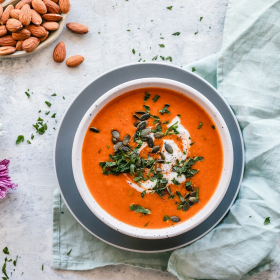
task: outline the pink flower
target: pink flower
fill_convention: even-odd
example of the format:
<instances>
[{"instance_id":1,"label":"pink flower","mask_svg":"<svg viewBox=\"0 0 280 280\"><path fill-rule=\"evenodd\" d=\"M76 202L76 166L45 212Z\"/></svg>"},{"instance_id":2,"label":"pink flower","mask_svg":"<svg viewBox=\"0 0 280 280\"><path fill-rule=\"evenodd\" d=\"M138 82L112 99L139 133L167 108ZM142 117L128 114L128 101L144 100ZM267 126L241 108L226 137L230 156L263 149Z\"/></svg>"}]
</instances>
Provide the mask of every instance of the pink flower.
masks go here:
<instances>
[{"instance_id":1,"label":"pink flower","mask_svg":"<svg viewBox=\"0 0 280 280\"><path fill-rule=\"evenodd\" d=\"M4 199L5 198L7 193L8 193L8 189L13 189L17 187L17 184L11 182L9 175L8 167L10 162L8 159L3 159L5 160L0 161L0 199Z\"/></svg>"}]
</instances>

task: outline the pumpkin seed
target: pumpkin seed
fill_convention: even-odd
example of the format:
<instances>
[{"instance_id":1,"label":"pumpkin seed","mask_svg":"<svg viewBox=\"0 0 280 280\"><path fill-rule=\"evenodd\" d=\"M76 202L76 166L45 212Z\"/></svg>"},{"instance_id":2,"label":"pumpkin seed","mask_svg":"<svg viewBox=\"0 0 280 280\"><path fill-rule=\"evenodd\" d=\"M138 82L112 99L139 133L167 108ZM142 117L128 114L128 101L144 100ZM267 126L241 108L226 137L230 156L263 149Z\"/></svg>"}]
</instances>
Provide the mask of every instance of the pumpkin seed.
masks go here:
<instances>
[{"instance_id":1,"label":"pumpkin seed","mask_svg":"<svg viewBox=\"0 0 280 280\"><path fill-rule=\"evenodd\" d=\"M121 143L123 142L117 142L114 146L114 150L117 151L121 148L123 144Z\"/></svg>"},{"instance_id":2,"label":"pumpkin seed","mask_svg":"<svg viewBox=\"0 0 280 280\"><path fill-rule=\"evenodd\" d=\"M117 139L113 137L112 139L112 143L115 144L117 143Z\"/></svg>"},{"instance_id":3,"label":"pumpkin seed","mask_svg":"<svg viewBox=\"0 0 280 280\"><path fill-rule=\"evenodd\" d=\"M162 169L158 167L156 170L156 172L161 172L162 170Z\"/></svg>"},{"instance_id":4,"label":"pumpkin seed","mask_svg":"<svg viewBox=\"0 0 280 280\"><path fill-rule=\"evenodd\" d=\"M157 163L164 163L165 161L161 159L159 159L158 158Z\"/></svg>"},{"instance_id":5,"label":"pumpkin seed","mask_svg":"<svg viewBox=\"0 0 280 280\"><path fill-rule=\"evenodd\" d=\"M130 148L127 146L123 146L122 149L122 151L126 153L130 151Z\"/></svg>"},{"instance_id":6,"label":"pumpkin seed","mask_svg":"<svg viewBox=\"0 0 280 280\"><path fill-rule=\"evenodd\" d=\"M164 135L164 133L162 132L156 132L155 134L154 132L154 137L158 139L162 138Z\"/></svg>"},{"instance_id":7,"label":"pumpkin seed","mask_svg":"<svg viewBox=\"0 0 280 280\"><path fill-rule=\"evenodd\" d=\"M196 192L191 192L190 195L192 197L196 197Z\"/></svg>"},{"instance_id":8,"label":"pumpkin seed","mask_svg":"<svg viewBox=\"0 0 280 280\"><path fill-rule=\"evenodd\" d=\"M193 203L197 203L200 201L195 197L191 197L190 196L189 201Z\"/></svg>"},{"instance_id":9,"label":"pumpkin seed","mask_svg":"<svg viewBox=\"0 0 280 280\"><path fill-rule=\"evenodd\" d=\"M136 132L133 137L134 141L135 143L137 139L137 132Z\"/></svg>"},{"instance_id":10,"label":"pumpkin seed","mask_svg":"<svg viewBox=\"0 0 280 280\"><path fill-rule=\"evenodd\" d=\"M141 137L144 137L149 135L151 131L151 129L150 128L146 128L147 129L143 129L141 132Z\"/></svg>"},{"instance_id":11,"label":"pumpkin seed","mask_svg":"<svg viewBox=\"0 0 280 280\"><path fill-rule=\"evenodd\" d=\"M120 133L116 130L114 130L111 132L113 137L118 140L120 137Z\"/></svg>"},{"instance_id":12,"label":"pumpkin seed","mask_svg":"<svg viewBox=\"0 0 280 280\"><path fill-rule=\"evenodd\" d=\"M188 202L187 202L183 205L182 210L182 211L186 212L189 208L190 206Z\"/></svg>"},{"instance_id":13,"label":"pumpkin seed","mask_svg":"<svg viewBox=\"0 0 280 280\"><path fill-rule=\"evenodd\" d=\"M172 146L166 143L165 144L165 148L168 153L173 154L173 148L171 147Z\"/></svg>"},{"instance_id":14,"label":"pumpkin seed","mask_svg":"<svg viewBox=\"0 0 280 280\"><path fill-rule=\"evenodd\" d=\"M131 137L131 136L127 134L123 139L122 143L123 141L123 145L128 145L129 141L130 143Z\"/></svg>"},{"instance_id":15,"label":"pumpkin seed","mask_svg":"<svg viewBox=\"0 0 280 280\"><path fill-rule=\"evenodd\" d=\"M154 146L151 152L153 153L157 153L160 149L160 146Z\"/></svg>"},{"instance_id":16,"label":"pumpkin seed","mask_svg":"<svg viewBox=\"0 0 280 280\"><path fill-rule=\"evenodd\" d=\"M132 115L135 117L135 118L140 120L140 118L135 114Z\"/></svg>"},{"instance_id":17,"label":"pumpkin seed","mask_svg":"<svg viewBox=\"0 0 280 280\"><path fill-rule=\"evenodd\" d=\"M146 113L144 114L140 117L141 122L142 121L144 121L149 119L150 118L150 114Z\"/></svg>"},{"instance_id":18,"label":"pumpkin seed","mask_svg":"<svg viewBox=\"0 0 280 280\"><path fill-rule=\"evenodd\" d=\"M137 127L140 122L141 121L136 121L134 124L135 127L137 128Z\"/></svg>"},{"instance_id":19,"label":"pumpkin seed","mask_svg":"<svg viewBox=\"0 0 280 280\"><path fill-rule=\"evenodd\" d=\"M161 152L160 151L160 155L163 160L165 160L165 157L163 153Z\"/></svg>"},{"instance_id":20,"label":"pumpkin seed","mask_svg":"<svg viewBox=\"0 0 280 280\"><path fill-rule=\"evenodd\" d=\"M152 148L154 147L154 143L153 139L149 136L146 138L148 138L147 141L146 141L149 147Z\"/></svg>"},{"instance_id":21,"label":"pumpkin seed","mask_svg":"<svg viewBox=\"0 0 280 280\"><path fill-rule=\"evenodd\" d=\"M138 114L142 114L140 115L146 114L146 111L137 111L134 113Z\"/></svg>"},{"instance_id":22,"label":"pumpkin seed","mask_svg":"<svg viewBox=\"0 0 280 280\"><path fill-rule=\"evenodd\" d=\"M176 216L174 216L170 217L170 219L171 221L176 223L180 222L180 218Z\"/></svg>"},{"instance_id":23,"label":"pumpkin seed","mask_svg":"<svg viewBox=\"0 0 280 280\"><path fill-rule=\"evenodd\" d=\"M145 121L140 122L137 126L137 131L139 131L145 129L147 125L147 122Z\"/></svg>"},{"instance_id":24,"label":"pumpkin seed","mask_svg":"<svg viewBox=\"0 0 280 280\"><path fill-rule=\"evenodd\" d=\"M141 140L145 142L147 142L149 136L141 136Z\"/></svg>"},{"instance_id":25,"label":"pumpkin seed","mask_svg":"<svg viewBox=\"0 0 280 280\"><path fill-rule=\"evenodd\" d=\"M189 198L190 197L190 193L187 193L184 198L185 200Z\"/></svg>"},{"instance_id":26,"label":"pumpkin seed","mask_svg":"<svg viewBox=\"0 0 280 280\"><path fill-rule=\"evenodd\" d=\"M90 131L97 133L99 133L99 130L98 129L94 127L90 127Z\"/></svg>"}]
</instances>

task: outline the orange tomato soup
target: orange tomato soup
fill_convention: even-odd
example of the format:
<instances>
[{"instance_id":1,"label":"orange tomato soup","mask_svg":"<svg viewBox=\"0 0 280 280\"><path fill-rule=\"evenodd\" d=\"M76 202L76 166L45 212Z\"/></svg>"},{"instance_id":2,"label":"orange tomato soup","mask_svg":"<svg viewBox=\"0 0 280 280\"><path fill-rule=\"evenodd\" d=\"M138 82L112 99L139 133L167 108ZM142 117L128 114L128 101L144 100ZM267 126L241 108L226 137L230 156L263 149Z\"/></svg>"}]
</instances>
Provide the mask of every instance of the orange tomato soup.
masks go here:
<instances>
[{"instance_id":1,"label":"orange tomato soup","mask_svg":"<svg viewBox=\"0 0 280 280\"><path fill-rule=\"evenodd\" d=\"M178 92L161 88L146 88L128 92L114 99L101 109L89 126L99 129L99 133L88 130L85 136L82 151L82 165L85 181L92 195L99 205L107 212L120 221L138 228L157 229L169 227L177 224L168 219L163 219L166 214L168 218L175 216L180 219L180 223L191 218L201 210L209 201L218 186L223 166L223 151L219 133L213 121L203 108L191 99ZM133 115L137 111L144 111L143 105L149 106L151 115L159 116L163 134L168 129L166 121L170 122L179 114L181 125L186 128L190 134L191 139L186 161L197 156L204 159L195 163L191 168L200 171L179 185L175 184L168 184L170 192L174 195L170 195L165 188L160 195L156 192L152 193L146 192L145 196L127 183L128 179L135 183L134 178L130 173L115 175L105 175L99 163L111 161L108 154L115 155L111 131L116 130L120 133L120 142L127 134L132 137L128 145L133 150L138 144L132 139L137 127L133 126L137 120ZM182 201L175 191L180 193L183 198L190 193L195 192L199 187L198 202L193 204L185 211L176 209ZM163 146L163 139L174 140L182 151L181 141L175 133L153 141L155 145ZM150 156L156 159L160 159L159 153L153 154L150 147L145 147L139 154L144 157ZM150 210L150 214L143 214L133 211L128 207L134 204ZM146 126L155 129L154 118L149 118ZM165 104L169 104L168 113L161 114L159 110L163 109ZM187 190L185 185L188 180L192 182L193 191ZM144 102L144 96L147 91L150 95L149 99ZM142 173L150 177L147 167ZM153 98L157 95L161 97L155 103ZM162 165L155 163L155 169Z\"/></svg>"}]
</instances>

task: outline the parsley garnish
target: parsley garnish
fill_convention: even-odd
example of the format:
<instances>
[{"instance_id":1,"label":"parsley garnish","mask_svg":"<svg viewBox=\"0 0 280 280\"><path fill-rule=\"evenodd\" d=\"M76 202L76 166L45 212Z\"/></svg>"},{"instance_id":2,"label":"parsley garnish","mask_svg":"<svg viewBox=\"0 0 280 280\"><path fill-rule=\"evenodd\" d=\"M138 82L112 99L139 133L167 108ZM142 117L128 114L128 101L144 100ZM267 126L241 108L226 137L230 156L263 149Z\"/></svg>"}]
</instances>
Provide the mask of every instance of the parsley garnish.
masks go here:
<instances>
[{"instance_id":1,"label":"parsley garnish","mask_svg":"<svg viewBox=\"0 0 280 280\"><path fill-rule=\"evenodd\" d=\"M200 22L203 18L204 17L200 17Z\"/></svg>"},{"instance_id":2,"label":"parsley garnish","mask_svg":"<svg viewBox=\"0 0 280 280\"><path fill-rule=\"evenodd\" d=\"M198 126L198 130L199 129L202 127L203 123L201 121Z\"/></svg>"},{"instance_id":3,"label":"parsley garnish","mask_svg":"<svg viewBox=\"0 0 280 280\"><path fill-rule=\"evenodd\" d=\"M31 144L30 140L27 140L27 143L30 144Z\"/></svg>"},{"instance_id":4,"label":"parsley garnish","mask_svg":"<svg viewBox=\"0 0 280 280\"><path fill-rule=\"evenodd\" d=\"M149 214L151 213L149 209L145 209L145 208L139 205L133 204L129 206L129 208L131 211L135 211L137 213L141 213L145 215L145 214Z\"/></svg>"},{"instance_id":5,"label":"parsley garnish","mask_svg":"<svg viewBox=\"0 0 280 280\"><path fill-rule=\"evenodd\" d=\"M133 49L132 48L132 53L135 54L135 50Z\"/></svg>"},{"instance_id":6,"label":"parsley garnish","mask_svg":"<svg viewBox=\"0 0 280 280\"><path fill-rule=\"evenodd\" d=\"M16 143L17 145L21 143L22 142L24 142L24 136L23 135L19 135L16 141Z\"/></svg>"},{"instance_id":7,"label":"parsley garnish","mask_svg":"<svg viewBox=\"0 0 280 280\"><path fill-rule=\"evenodd\" d=\"M55 92L54 94L50 95L53 96L57 96Z\"/></svg>"},{"instance_id":8,"label":"parsley garnish","mask_svg":"<svg viewBox=\"0 0 280 280\"><path fill-rule=\"evenodd\" d=\"M68 257L71 253L72 251L72 250L71 248L70 250L67 254Z\"/></svg>"},{"instance_id":9,"label":"parsley garnish","mask_svg":"<svg viewBox=\"0 0 280 280\"><path fill-rule=\"evenodd\" d=\"M26 94L28 98L30 98L30 94L27 92L24 93Z\"/></svg>"},{"instance_id":10,"label":"parsley garnish","mask_svg":"<svg viewBox=\"0 0 280 280\"><path fill-rule=\"evenodd\" d=\"M270 224L270 217L267 217L264 222L264 225L266 225Z\"/></svg>"},{"instance_id":11,"label":"parsley garnish","mask_svg":"<svg viewBox=\"0 0 280 280\"><path fill-rule=\"evenodd\" d=\"M163 109L159 110L159 111L163 116L164 113L169 114L170 114L170 110L169 112L168 109L170 105L169 104L165 104Z\"/></svg>"},{"instance_id":12,"label":"parsley garnish","mask_svg":"<svg viewBox=\"0 0 280 280\"><path fill-rule=\"evenodd\" d=\"M155 102L161 97L158 95L156 95L153 99L154 103Z\"/></svg>"},{"instance_id":13,"label":"parsley garnish","mask_svg":"<svg viewBox=\"0 0 280 280\"><path fill-rule=\"evenodd\" d=\"M190 142L190 146L191 146L196 142L192 142L191 144Z\"/></svg>"},{"instance_id":14,"label":"parsley garnish","mask_svg":"<svg viewBox=\"0 0 280 280\"><path fill-rule=\"evenodd\" d=\"M146 92L144 98L144 102L145 102L149 99L150 95L148 92Z\"/></svg>"},{"instance_id":15,"label":"parsley garnish","mask_svg":"<svg viewBox=\"0 0 280 280\"><path fill-rule=\"evenodd\" d=\"M194 67L192 67L192 72L195 72L196 70L196 68Z\"/></svg>"},{"instance_id":16,"label":"parsley garnish","mask_svg":"<svg viewBox=\"0 0 280 280\"><path fill-rule=\"evenodd\" d=\"M215 125L210 126L213 128L211 129L215 129Z\"/></svg>"},{"instance_id":17,"label":"parsley garnish","mask_svg":"<svg viewBox=\"0 0 280 280\"><path fill-rule=\"evenodd\" d=\"M164 215L163 220L164 221L168 221L170 219L168 215Z\"/></svg>"},{"instance_id":18,"label":"parsley garnish","mask_svg":"<svg viewBox=\"0 0 280 280\"><path fill-rule=\"evenodd\" d=\"M50 112L50 111L48 111L44 113L46 114L44 115L48 115Z\"/></svg>"},{"instance_id":19,"label":"parsley garnish","mask_svg":"<svg viewBox=\"0 0 280 280\"><path fill-rule=\"evenodd\" d=\"M143 106L147 113L151 112L150 111L150 106L146 105L143 105Z\"/></svg>"},{"instance_id":20,"label":"parsley garnish","mask_svg":"<svg viewBox=\"0 0 280 280\"><path fill-rule=\"evenodd\" d=\"M44 269L44 265L42 265L42 272Z\"/></svg>"},{"instance_id":21,"label":"parsley garnish","mask_svg":"<svg viewBox=\"0 0 280 280\"><path fill-rule=\"evenodd\" d=\"M160 56L162 60L164 60L166 59L162 56Z\"/></svg>"},{"instance_id":22,"label":"parsley garnish","mask_svg":"<svg viewBox=\"0 0 280 280\"><path fill-rule=\"evenodd\" d=\"M145 227L149 224L149 220L144 226Z\"/></svg>"},{"instance_id":23,"label":"parsley garnish","mask_svg":"<svg viewBox=\"0 0 280 280\"><path fill-rule=\"evenodd\" d=\"M169 120L165 121L161 122L164 124L169 124Z\"/></svg>"},{"instance_id":24,"label":"parsley garnish","mask_svg":"<svg viewBox=\"0 0 280 280\"><path fill-rule=\"evenodd\" d=\"M178 125L177 126L178 122L178 121L172 125L166 130L165 135L178 134L180 133L177 131ZM174 132L171 132L172 131Z\"/></svg>"},{"instance_id":25,"label":"parsley garnish","mask_svg":"<svg viewBox=\"0 0 280 280\"><path fill-rule=\"evenodd\" d=\"M9 255L9 251L7 247L6 246L3 250L3 253Z\"/></svg>"},{"instance_id":26,"label":"parsley garnish","mask_svg":"<svg viewBox=\"0 0 280 280\"><path fill-rule=\"evenodd\" d=\"M179 114L176 115L180 118L182 116Z\"/></svg>"},{"instance_id":27,"label":"parsley garnish","mask_svg":"<svg viewBox=\"0 0 280 280\"><path fill-rule=\"evenodd\" d=\"M34 135L32 133L31 138L32 141L34 139Z\"/></svg>"},{"instance_id":28,"label":"parsley garnish","mask_svg":"<svg viewBox=\"0 0 280 280\"><path fill-rule=\"evenodd\" d=\"M146 191L145 189L142 193L141 191L141 196L143 199L146 193Z\"/></svg>"},{"instance_id":29,"label":"parsley garnish","mask_svg":"<svg viewBox=\"0 0 280 280\"><path fill-rule=\"evenodd\" d=\"M43 135L47 129L48 128L46 123L43 123L44 120L43 119L39 117L35 125L32 126L37 130L35 131L41 135Z\"/></svg>"},{"instance_id":30,"label":"parsley garnish","mask_svg":"<svg viewBox=\"0 0 280 280\"><path fill-rule=\"evenodd\" d=\"M50 102L46 101L45 102L48 107L51 107L52 104Z\"/></svg>"},{"instance_id":31,"label":"parsley garnish","mask_svg":"<svg viewBox=\"0 0 280 280\"><path fill-rule=\"evenodd\" d=\"M171 63L172 61L172 57L170 56L166 57L165 59L170 61Z\"/></svg>"},{"instance_id":32,"label":"parsley garnish","mask_svg":"<svg viewBox=\"0 0 280 280\"><path fill-rule=\"evenodd\" d=\"M65 97L63 96L64 101L65 99Z\"/></svg>"},{"instance_id":33,"label":"parsley garnish","mask_svg":"<svg viewBox=\"0 0 280 280\"><path fill-rule=\"evenodd\" d=\"M193 34L196 35L198 34L198 31L197 31Z\"/></svg>"},{"instance_id":34,"label":"parsley garnish","mask_svg":"<svg viewBox=\"0 0 280 280\"><path fill-rule=\"evenodd\" d=\"M168 8L166 9L172 10L172 7L174 6L165 7Z\"/></svg>"},{"instance_id":35,"label":"parsley garnish","mask_svg":"<svg viewBox=\"0 0 280 280\"><path fill-rule=\"evenodd\" d=\"M176 32L171 35L175 36L179 36L180 34L180 32Z\"/></svg>"},{"instance_id":36,"label":"parsley garnish","mask_svg":"<svg viewBox=\"0 0 280 280\"><path fill-rule=\"evenodd\" d=\"M179 186L180 184L179 180L178 182L175 178L171 180L176 186ZM177 195L177 192L176 193Z\"/></svg>"},{"instance_id":37,"label":"parsley garnish","mask_svg":"<svg viewBox=\"0 0 280 280\"><path fill-rule=\"evenodd\" d=\"M159 47L164 48L165 48L165 45L163 44L159 44Z\"/></svg>"},{"instance_id":38,"label":"parsley garnish","mask_svg":"<svg viewBox=\"0 0 280 280\"><path fill-rule=\"evenodd\" d=\"M159 55L157 55L153 57L152 60L157 60L158 56Z\"/></svg>"},{"instance_id":39,"label":"parsley garnish","mask_svg":"<svg viewBox=\"0 0 280 280\"><path fill-rule=\"evenodd\" d=\"M51 118L55 118L56 117L56 113L54 113L51 117Z\"/></svg>"}]
</instances>

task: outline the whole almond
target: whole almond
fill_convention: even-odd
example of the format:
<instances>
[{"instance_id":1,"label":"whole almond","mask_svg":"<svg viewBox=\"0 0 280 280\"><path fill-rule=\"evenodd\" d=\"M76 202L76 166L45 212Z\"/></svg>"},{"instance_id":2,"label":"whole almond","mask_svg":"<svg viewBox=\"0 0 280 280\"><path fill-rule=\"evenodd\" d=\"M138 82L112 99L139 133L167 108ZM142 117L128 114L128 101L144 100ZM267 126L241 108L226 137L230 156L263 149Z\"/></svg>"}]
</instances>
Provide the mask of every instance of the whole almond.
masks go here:
<instances>
[{"instance_id":1,"label":"whole almond","mask_svg":"<svg viewBox=\"0 0 280 280\"><path fill-rule=\"evenodd\" d=\"M70 8L70 0L59 0L59 5L63 14L65 14L69 12Z\"/></svg>"},{"instance_id":2,"label":"whole almond","mask_svg":"<svg viewBox=\"0 0 280 280\"><path fill-rule=\"evenodd\" d=\"M16 50L16 48L14 47L7 46L5 47L0 47L0 55L6 55L14 53Z\"/></svg>"},{"instance_id":3,"label":"whole almond","mask_svg":"<svg viewBox=\"0 0 280 280\"><path fill-rule=\"evenodd\" d=\"M31 12L31 22L36 25L38 26L41 25L42 21L42 18L40 14L36 11L32 9Z\"/></svg>"},{"instance_id":4,"label":"whole almond","mask_svg":"<svg viewBox=\"0 0 280 280\"><path fill-rule=\"evenodd\" d=\"M78 23L71 22L66 25L67 29L72 32L78 34L85 34L89 32L89 28L85 25Z\"/></svg>"},{"instance_id":5,"label":"whole almond","mask_svg":"<svg viewBox=\"0 0 280 280\"><path fill-rule=\"evenodd\" d=\"M39 13L39 14L43 14L47 13L47 8L45 4L44 4L42 0L32 0L32 5L33 9Z\"/></svg>"},{"instance_id":6,"label":"whole almond","mask_svg":"<svg viewBox=\"0 0 280 280\"><path fill-rule=\"evenodd\" d=\"M42 42L46 40L49 34L48 30L47 32L46 30L46 35L43 37L38 39L40 39L40 42Z\"/></svg>"},{"instance_id":7,"label":"whole almond","mask_svg":"<svg viewBox=\"0 0 280 280\"><path fill-rule=\"evenodd\" d=\"M45 28L41 26L31 25L27 26L26 28L31 32L32 36L39 38L41 38L45 36L46 36L47 32Z\"/></svg>"},{"instance_id":8,"label":"whole almond","mask_svg":"<svg viewBox=\"0 0 280 280\"><path fill-rule=\"evenodd\" d=\"M55 48L53 53L53 57L54 61L58 63L62 63L64 60L66 56L66 50L64 42L59 42Z\"/></svg>"},{"instance_id":9,"label":"whole almond","mask_svg":"<svg viewBox=\"0 0 280 280\"><path fill-rule=\"evenodd\" d=\"M28 29L24 28L18 32L16 32L12 33L12 38L16 41L22 41L27 39L31 36L31 32Z\"/></svg>"},{"instance_id":10,"label":"whole almond","mask_svg":"<svg viewBox=\"0 0 280 280\"><path fill-rule=\"evenodd\" d=\"M0 37L0 46L14 46L16 45L16 41L13 39L11 35L6 35L2 37Z\"/></svg>"},{"instance_id":11,"label":"whole almond","mask_svg":"<svg viewBox=\"0 0 280 280\"><path fill-rule=\"evenodd\" d=\"M62 18L62 16L58 14L45 14L41 17L47 21L60 21Z\"/></svg>"},{"instance_id":12,"label":"whole almond","mask_svg":"<svg viewBox=\"0 0 280 280\"><path fill-rule=\"evenodd\" d=\"M57 4L50 0L43 0L43 1L47 8L48 13L61 14L61 10L59 6Z\"/></svg>"},{"instance_id":13,"label":"whole almond","mask_svg":"<svg viewBox=\"0 0 280 280\"><path fill-rule=\"evenodd\" d=\"M41 26L45 28L46 30L51 31L57 30L59 28L59 24L56 22L44 22Z\"/></svg>"},{"instance_id":14,"label":"whole almond","mask_svg":"<svg viewBox=\"0 0 280 280\"><path fill-rule=\"evenodd\" d=\"M11 17L18 20L19 18L19 14L21 10L17 9L13 9L12 11L11 9L10 16Z\"/></svg>"},{"instance_id":15,"label":"whole almond","mask_svg":"<svg viewBox=\"0 0 280 280\"><path fill-rule=\"evenodd\" d=\"M22 29L23 25L22 24L19 20L11 18L7 20L6 26L7 30L11 32L16 32Z\"/></svg>"},{"instance_id":16,"label":"whole almond","mask_svg":"<svg viewBox=\"0 0 280 280\"><path fill-rule=\"evenodd\" d=\"M9 5L4 11L2 15L0 23L3 25L6 24L6 23L10 17L10 13L12 9L13 11L14 7L13 5Z\"/></svg>"},{"instance_id":17,"label":"whole almond","mask_svg":"<svg viewBox=\"0 0 280 280\"><path fill-rule=\"evenodd\" d=\"M5 26L3 25L1 26L0 27L0 37L1 37L7 34L7 30Z\"/></svg>"},{"instance_id":18,"label":"whole almond","mask_svg":"<svg viewBox=\"0 0 280 280\"><path fill-rule=\"evenodd\" d=\"M32 0L21 0L20 3L19 1L15 7L15 9L20 9L26 4L31 5Z\"/></svg>"},{"instance_id":19,"label":"whole almond","mask_svg":"<svg viewBox=\"0 0 280 280\"><path fill-rule=\"evenodd\" d=\"M23 41L17 41L16 46L16 50L18 51L22 51L22 47Z\"/></svg>"},{"instance_id":20,"label":"whole almond","mask_svg":"<svg viewBox=\"0 0 280 280\"><path fill-rule=\"evenodd\" d=\"M80 55L77 55L69 57L66 61L66 65L69 67L76 67L80 65L84 60L84 57Z\"/></svg>"},{"instance_id":21,"label":"whole almond","mask_svg":"<svg viewBox=\"0 0 280 280\"><path fill-rule=\"evenodd\" d=\"M22 24L26 26L30 24L31 20L31 10L29 5L27 4L25 4L22 8L20 13L19 16L19 20Z\"/></svg>"},{"instance_id":22,"label":"whole almond","mask_svg":"<svg viewBox=\"0 0 280 280\"><path fill-rule=\"evenodd\" d=\"M31 37L25 40L24 41L22 45L22 49L26 52L29 52L27 53L34 51L37 47L39 45L40 41L38 38L34 37Z\"/></svg>"},{"instance_id":23,"label":"whole almond","mask_svg":"<svg viewBox=\"0 0 280 280\"><path fill-rule=\"evenodd\" d=\"M3 12L3 7L0 3L0 19L1 19Z\"/></svg>"}]
</instances>

